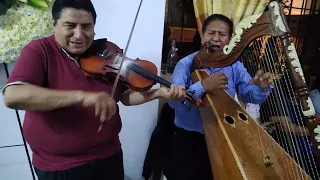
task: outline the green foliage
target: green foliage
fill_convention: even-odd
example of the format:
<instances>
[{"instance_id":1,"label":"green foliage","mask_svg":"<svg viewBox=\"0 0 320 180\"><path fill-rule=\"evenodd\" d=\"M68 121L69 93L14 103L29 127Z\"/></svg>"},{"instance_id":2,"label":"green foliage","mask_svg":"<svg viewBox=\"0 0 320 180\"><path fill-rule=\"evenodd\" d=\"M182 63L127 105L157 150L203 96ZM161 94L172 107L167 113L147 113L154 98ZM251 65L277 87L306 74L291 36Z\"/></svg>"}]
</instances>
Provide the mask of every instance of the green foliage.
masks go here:
<instances>
[{"instance_id":1,"label":"green foliage","mask_svg":"<svg viewBox=\"0 0 320 180\"><path fill-rule=\"evenodd\" d=\"M8 9L13 5L18 2L16 1L18 0L0 0L0 2L4 5L6 9Z\"/></svg>"},{"instance_id":2,"label":"green foliage","mask_svg":"<svg viewBox=\"0 0 320 180\"><path fill-rule=\"evenodd\" d=\"M47 4L46 0L26 0L27 4L33 7L43 9L48 8L48 2ZM0 3L4 5L5 9L7 9L11 8L14 4L19 3L19 0L0 0Z\"/></svg>"}]
</instances>

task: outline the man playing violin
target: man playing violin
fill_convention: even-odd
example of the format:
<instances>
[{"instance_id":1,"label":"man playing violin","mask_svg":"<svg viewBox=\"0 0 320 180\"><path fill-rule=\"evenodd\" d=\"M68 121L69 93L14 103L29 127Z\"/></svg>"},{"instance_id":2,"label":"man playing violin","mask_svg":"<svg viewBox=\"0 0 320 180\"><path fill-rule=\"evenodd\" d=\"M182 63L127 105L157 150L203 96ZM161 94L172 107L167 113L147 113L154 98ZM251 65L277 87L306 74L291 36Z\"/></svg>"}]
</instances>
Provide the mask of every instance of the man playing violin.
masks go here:
<instances>
[{"instance_id":1,"label":"man playing violin","mask_svg":"<svg viewBox=\"0 0 320 180\"><path fill-rule=\"evenodd\" d=\"M88 0L56 0L52 9L53 23L53 35L45 38L32 41L24 47L8 80L7 84L3 89L5 103L8 108L25 110L25 117L23 127L23 133L33 152L33 164L39 180L104 180L108 179L117 180L124 180L123 159L122 152L118 134L121 128L121 121L117 102L121 101L126 106L138 105L161 97L176 100L186 98L184 87L172 85L171 89L161 88L143 93L130 91L119 83L113 98L110 94L114 81L104 81L87 77L79 67L79 58L91 45L94 39L94 29L96 18L96 14L93 4ZM100 122L104 122L104 128L98 133Z\"/></svg>"},{"instance_id":2,"label":"man playing violin","mask_svg":"<svg viewBox=\"0 0 320 180\"><path fill-rule=\"evenodd\" d=\"M197 51L180 60L177 64L173 73L171 82L176 85L189 86L187 92L194 95L194 99L198 99L202 97L204 93L220 89L225 89L233 98L237 92L246 102L257 104L261 104L271 92L269 86L271 82L270 77L270 73L265 73L260 70L257 72L254 78L251 77L241 62L237 61L229 66L221 68L213 68L203 67L211 75L207 78L192 84L191 75L191 70L193 58L197 53ZM173 140L173 166L175 169L176 180L209 180L213 179L207 150L199 111L196 107L190 108L188 104L182 104L180 101L170 100L168 102L171 107L175 109L175 125L178 127ZM202 44L210 41L214 45L210 47L211 53L221 53L224 46L228 44L231 38L233 30L233 22L224 15L215 14L210 16L204 21L201 40Z\"/></svg>"}]
</instances>

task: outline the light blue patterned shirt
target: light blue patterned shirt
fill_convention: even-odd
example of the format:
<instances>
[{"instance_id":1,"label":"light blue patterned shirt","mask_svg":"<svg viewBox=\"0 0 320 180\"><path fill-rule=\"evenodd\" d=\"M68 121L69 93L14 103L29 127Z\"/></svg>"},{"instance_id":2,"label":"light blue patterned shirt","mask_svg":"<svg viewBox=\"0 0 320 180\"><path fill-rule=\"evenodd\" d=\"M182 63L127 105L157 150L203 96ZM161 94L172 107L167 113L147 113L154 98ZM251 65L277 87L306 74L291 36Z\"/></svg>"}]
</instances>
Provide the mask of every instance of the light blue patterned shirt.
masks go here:
<instances>
[{"instance_id":1,"label":"light blue patterned shirt","mask_svg":"<svg viewBox=\"0 0 320 180\"><path fill-rule=\"evenodd\" d=\"M249 85L249 81L253 78L249 74L246 69L241 62L237 61L235 63L229 66L221 68L205 68L206 71L211 75L218 72L223 72L228 78L228 87L227 91L234 99L236 91L242 96L245 101L250 103L257 104L261 104L266 99L270 92L270 88L263 89L258 86L254 85ZM199 52L195 52L185 57L178 62L175 68L171 78L171 83L178 85L188 86L187 92L194 95L194 99L198 99L202 97L205 91L200 81L193 84L191 78L190 73L193 57ZM167 100L168 104L175 110L175 125L186 130L199 132L203 134L202 124L199 110L195 107L190 108L190 104L184 104L180 101Z\"/></svg>"},{"instance_id":2,"label":"light blue patterned shirt","mask_svg":"<svg viewBox=\"0 0 320 180\"><path fill-rule=\"evenodd\" d=\"M310 91L310 95L309 95L315 109L317 115L320 115L320 93L318 89L315 89Z\"/></svg>"}]
</instances>

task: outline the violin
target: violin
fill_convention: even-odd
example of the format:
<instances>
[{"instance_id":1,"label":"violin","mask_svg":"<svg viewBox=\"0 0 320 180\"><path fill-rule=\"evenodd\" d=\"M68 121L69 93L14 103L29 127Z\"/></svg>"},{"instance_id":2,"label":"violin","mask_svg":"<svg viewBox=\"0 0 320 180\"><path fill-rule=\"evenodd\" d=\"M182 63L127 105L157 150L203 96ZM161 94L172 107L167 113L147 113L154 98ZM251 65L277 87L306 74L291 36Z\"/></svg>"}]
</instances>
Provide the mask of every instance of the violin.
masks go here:
<instances>
[{"instance_id":1,"label":"violin","mask_svg":"<svg viewBox=\"0 0 320 180\"><path fill-rule=\"evenodd\" d=\"M111 42L106 39L98 39L93 41L92 45L83 56L80 57L80 65L84 73L88 76L94 78L100 78L107 81L116 77L117 74L120 73L119 80L126 86L132 90L139 92L143 92L148 91L151 87L157 83L159 83L165 87L170 88L172 83L162 78L157 75L157 67L151 61L143 60L138 58L134 60L123 56L123 50L121 49L115 44ZM191 94L187 93L187 100L193 104L200 104L195 100ZM122 68L121 65L122 60L123 61Z\"/></svg>"}]
</instances>

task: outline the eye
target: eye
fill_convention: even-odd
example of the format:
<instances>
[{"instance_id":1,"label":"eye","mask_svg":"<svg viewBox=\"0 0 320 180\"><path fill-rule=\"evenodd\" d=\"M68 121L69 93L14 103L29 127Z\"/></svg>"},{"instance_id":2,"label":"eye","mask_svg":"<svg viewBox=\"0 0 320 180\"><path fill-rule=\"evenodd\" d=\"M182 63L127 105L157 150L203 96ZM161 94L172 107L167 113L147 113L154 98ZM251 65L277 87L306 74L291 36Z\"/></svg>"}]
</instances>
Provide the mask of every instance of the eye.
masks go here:
<instances>
[{"instance_id":1,"label":"eye","mask_svg":"<svg viewBox=\"0 0 320 180\"><path fill-rule=\"evenodd\" d=\"M87 30L91 29L91 26L89 25L84 25L83 28Z\"/></svg>"},{"instance_id":2,"label":"eye","mask_svg":"<svg viewBox=\"0 0 320 180\"><path fill-rule=\"evenodd\" d=\"M68 24L66 25L67 29L74 29L75 27L76 26L72 24Z\"/></svg>"}]
</instances>

